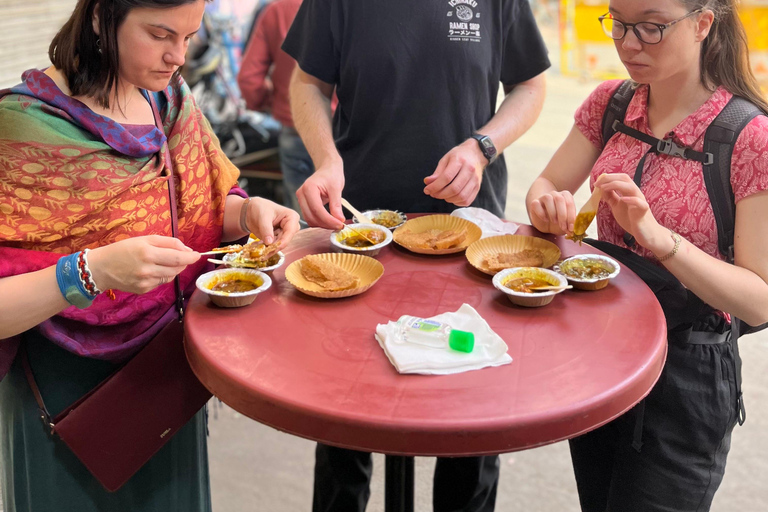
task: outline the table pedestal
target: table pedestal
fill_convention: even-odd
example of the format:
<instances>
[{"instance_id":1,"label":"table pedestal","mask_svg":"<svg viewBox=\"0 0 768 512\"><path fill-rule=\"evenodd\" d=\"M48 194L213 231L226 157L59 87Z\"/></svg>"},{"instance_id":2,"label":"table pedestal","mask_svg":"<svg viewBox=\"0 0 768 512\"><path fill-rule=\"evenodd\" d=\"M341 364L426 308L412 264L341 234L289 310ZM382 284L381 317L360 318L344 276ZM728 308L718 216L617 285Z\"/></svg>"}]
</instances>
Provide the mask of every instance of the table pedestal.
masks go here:
<instances>
[{"instance_id":1,"label":"table pedestal","mask_svg":"<svg viewBox=\"0 0 768 512\"><path fill-rule=\"evenodd\" d=\"M386 455L385 482L385 512L414 512L414 458L410 456L404 456Z\"/></svg>"}]
</instances>

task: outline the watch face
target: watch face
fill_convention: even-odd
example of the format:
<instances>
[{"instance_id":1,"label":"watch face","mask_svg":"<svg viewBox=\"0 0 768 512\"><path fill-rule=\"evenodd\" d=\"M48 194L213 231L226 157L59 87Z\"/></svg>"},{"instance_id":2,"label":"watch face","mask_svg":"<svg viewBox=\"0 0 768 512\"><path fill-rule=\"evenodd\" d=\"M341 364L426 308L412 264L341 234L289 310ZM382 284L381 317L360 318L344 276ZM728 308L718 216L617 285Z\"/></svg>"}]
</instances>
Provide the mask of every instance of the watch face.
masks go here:
<instances>
[{"instance_id":1,"label":"watch face","mask_svg":"<svg viewBox=\"0 0 768 512\"><path fill-rule=\"evenodd\" d=\"M489 137L485 136L480 141L484 149L484 153L489 157L493 157L496 153L496 149L493 143Z\"/></svg>"}]
</instances>

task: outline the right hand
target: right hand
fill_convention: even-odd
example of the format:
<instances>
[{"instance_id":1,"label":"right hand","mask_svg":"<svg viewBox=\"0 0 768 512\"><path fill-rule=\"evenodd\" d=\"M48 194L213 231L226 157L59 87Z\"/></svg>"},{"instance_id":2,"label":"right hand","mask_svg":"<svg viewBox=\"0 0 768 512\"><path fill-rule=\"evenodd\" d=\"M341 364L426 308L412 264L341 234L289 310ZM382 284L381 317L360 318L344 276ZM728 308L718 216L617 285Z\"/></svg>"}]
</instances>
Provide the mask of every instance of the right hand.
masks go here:
<instances>
[{"instance_id":1,"label":"right hand","mask_svg":"<svg viewBox=\"0 0 768 512\"><path fill-rule=\"evenodd\" d=\"M342 209L341 202L342 191L345 183L343 167L340 163L339 165L319 167L315 173L307 179L297 191L296 195L305 220L309 225L331 229L342 229L345 219ZM325 204L329 204L330 214L325 208Z\"/></svg>"},{"instance_id":2,"label":"right hand","mask_svg":"<svg viewBox=\"0 0 768 512\"><path fill-rule=\"evenodd\" d=\"M94 283L101 290L113 289L138 294L149 292L158 286L169 282L189 265L199 261L200 254L186 246L177 238L157 235L148 235L124 240L91 250L88 255L88 262Z\"/></svg>"},{"instance_id":3,"label":"right hand","mask_svg":"<svg viewBox=\"0 0 768 512\"><path fill-rule=\"evenodd\" d=\"M529 213L532 224L541 231L558 235L568 234L573 232L576 215L576 211L573 196L568 190L564 191L554 191L546 193L530 202Z\"/></svg>"}]
</instances>

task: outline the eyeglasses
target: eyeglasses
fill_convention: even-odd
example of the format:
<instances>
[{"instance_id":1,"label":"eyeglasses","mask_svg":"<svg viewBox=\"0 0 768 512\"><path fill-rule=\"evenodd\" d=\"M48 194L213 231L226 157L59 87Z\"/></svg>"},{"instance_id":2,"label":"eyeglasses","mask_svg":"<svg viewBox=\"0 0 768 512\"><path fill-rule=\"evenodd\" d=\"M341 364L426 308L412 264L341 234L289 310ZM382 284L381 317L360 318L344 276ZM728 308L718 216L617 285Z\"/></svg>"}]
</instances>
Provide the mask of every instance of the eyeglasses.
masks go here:
<instances>
[{"instance_id":1,"label":"eyeglasses","mask_svg":"<svg viewBox=\"0 0 768 512\"><path fill-rule=\"evenodd\" d=\"M608 13L598 18L606 35L615 40L620 40L624 38L629 28L631 28L638 39L645 44L657 44L661 42L663 36L664 30L693 15L702 12L703 8L699 8L665 24L661 24L650 22L626 23L615 19L612 14Z\"/></svg>"}]
</instances>

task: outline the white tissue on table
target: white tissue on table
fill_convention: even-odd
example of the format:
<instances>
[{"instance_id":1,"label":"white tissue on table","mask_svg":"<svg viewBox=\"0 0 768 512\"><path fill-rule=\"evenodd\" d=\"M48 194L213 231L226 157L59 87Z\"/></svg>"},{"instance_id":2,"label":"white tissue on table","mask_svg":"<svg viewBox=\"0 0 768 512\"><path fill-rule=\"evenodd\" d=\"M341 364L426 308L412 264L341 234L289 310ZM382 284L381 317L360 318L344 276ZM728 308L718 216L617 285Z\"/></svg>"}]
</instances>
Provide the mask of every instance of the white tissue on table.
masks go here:
<instances>
[{"instance_id":1,"label":"white tissue on table","mask_svg":"<svg viewBox=\"0 0 768 512\"><path fill-rule=\"evenodd\" d=\"M512 359L507 353L508 347L501 337L496 334L478 312L468 304L463 304L457 311L439 314L428 319L448 324L455 329L473 332L475 336L474 350L470 353L459 352L449 349L438 349L421 345L396 342L398 328L396 320L377 325L375 337L391 362L399 373L412 373L436 375L457 373L492 366L498 366L511 363Z\"/></svg>"},{"instance_id":2,"label":"white tissue on table","mask_svg":"<svg viewBox=\"0 0 768 512\"><path fill-rule=\"evenodd\" d=\"M501 219L489 211L481 208L473 207L467 207L454 210L451 215L471 221L480 227L483 233L481 238L507 234L515 234L518 228L518 224L506 221Z\"/></svg>"}]
</instances>

